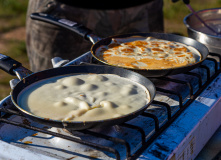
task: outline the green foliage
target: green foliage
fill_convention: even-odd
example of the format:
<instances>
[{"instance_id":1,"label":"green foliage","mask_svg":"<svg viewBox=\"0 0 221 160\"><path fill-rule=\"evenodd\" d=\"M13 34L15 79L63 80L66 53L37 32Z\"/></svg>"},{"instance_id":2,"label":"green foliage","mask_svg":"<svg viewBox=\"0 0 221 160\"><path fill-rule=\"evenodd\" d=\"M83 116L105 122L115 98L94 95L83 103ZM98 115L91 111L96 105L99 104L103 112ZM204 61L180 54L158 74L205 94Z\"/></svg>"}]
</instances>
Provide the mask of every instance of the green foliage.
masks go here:
<instances>
[{"instance_id":1,"label":"green foliage","mask_svg":"<svg viewBox=\"0 0 221 160\"><path fill-rule=\"evenodd\" d=\"M28 0L0 0L0 33L9 31L18 27L24 26L25 25L26 17L27 6L28 4Z\"/></svg>"},{"instance_id":2,"label":"green foliage","mask_svg":"<svg viewBox=\"0 0 221 160\"><path fill-rule=\"evenodd\" d=\"M22 58L27 57L26 45L25 41L12 40L8 42L9 44L9 48L8 53L10 53L9 57L10 56L14 58L15 59L19 59L21 58L24 59ZM25 61L27 60L23 60L21 61Z\"/></svg>"},{"instance_id":3,"label":"green foliage","mask_svg":"<svg viewBox=\"0 0 221 160\"><path fill-rule=\"evenodd\" d=\"M27 7L26 7L28 3L28 0L0 0L0 16L2 17L6 17L10 15L13 16L11 15L15 16L19 14L24 14L26 11Z\"/></svg>"},{"instance_id":4,"label":"green foliage","mask_svg":"<svg viewBox=\"0 0 221 160\"><path fill-rule=\"evenodd\" d=\"M185 15L189 14L189 12L185 4L181 1L175 2L177 3L172 3L171 0L164 0L164 18L169 20L173 20L177 21L177 18L180 17L180 18L184 16Z\"/></svg>"},{"instance_id":5,"label":"green foliage","mask_svg":"<svg viewBox=\"0 0 221 160\"><path fill-rule=\"evenodd\" d=\"M24 62L24 64L28 63L27 53L26 49L26 45L25 41L21 40L7 40L6 39L5 44L7 47L7 53L2 53L5 54L22 63L23 64Z\"/></svg>"}]
</instances>

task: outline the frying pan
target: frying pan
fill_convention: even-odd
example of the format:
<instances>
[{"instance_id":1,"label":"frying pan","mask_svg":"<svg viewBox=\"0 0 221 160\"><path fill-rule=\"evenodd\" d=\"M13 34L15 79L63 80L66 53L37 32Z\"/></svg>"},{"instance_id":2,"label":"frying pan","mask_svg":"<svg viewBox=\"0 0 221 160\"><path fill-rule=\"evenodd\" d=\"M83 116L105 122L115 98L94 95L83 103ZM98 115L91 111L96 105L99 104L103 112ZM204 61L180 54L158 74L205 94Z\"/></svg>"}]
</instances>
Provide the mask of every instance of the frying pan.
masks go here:
<instances>
[{"instance_id":1,"label":"frying pan","mask_svg":"<svg viewBox=\"0 0 221 160\"><path fill-rule=\"evenodd\" d=\"M161 39L178 42L191 46L199 51L201 55L201 59L195 63L193 64L180 67L169 68L165 69L131 69L147 77L158 77L176 74L183 73L189 71L193 69L199 65L205 60L209 53L207 47L203 44L193 39L186 37L176 35L172 34L158 33L136 33L117 35L111 36L103 39L93 34L91 30L82 25L72 21L65 19L60 19L47 14L41 13L33 13L30 17L35 20L38 20L56 25L67 29L76 33L81 36L85 39L91 41L93 44L91 48L91 52L93 56L96 60L102 64L105 64L115 66L99 59L96 55L96 49L103 45L107 45L111 43L112 38L127 38L132 36L149 37L149 36ZM129 69L131 68L121 67L124 68Z\"/></svg>"},{"instance_id":2,"label":"frying pan","mask_svg":"<svg viewBox=\"0 0 221 160\"><path fill-rule=\"evenodd\" d=\"M139 74L132 71L110 66L104 65L89 65L69 66L51 69L46 70L34 73L29 70L25 68L18 62L7 56L0 54L0 68L12 75L16 75L20 80L16 86L12 90L11 94L11 98L13 103L23 115L33 120L43 124L55 127L64 128L69 128L75 130L79 130L92 128L96 128L106 126L110 126L122 123L136 117L147 109L150 104L155 96L156 92L155 87L151 81L145 77ZM131 113L118 117L110 119L101 120L93 121L67 121L55 120L47 118L40 117L33 114L27 111L21 106L18 105L19 97L21 92L28 87L30 87L40 81L45 79L52 78L56 76L70 75L77 74L92 74L90 73L101 74L112 74L129 79L142 85L149 91L150 98L149 102L139 109Z\"/></svg>"}]
</instances>

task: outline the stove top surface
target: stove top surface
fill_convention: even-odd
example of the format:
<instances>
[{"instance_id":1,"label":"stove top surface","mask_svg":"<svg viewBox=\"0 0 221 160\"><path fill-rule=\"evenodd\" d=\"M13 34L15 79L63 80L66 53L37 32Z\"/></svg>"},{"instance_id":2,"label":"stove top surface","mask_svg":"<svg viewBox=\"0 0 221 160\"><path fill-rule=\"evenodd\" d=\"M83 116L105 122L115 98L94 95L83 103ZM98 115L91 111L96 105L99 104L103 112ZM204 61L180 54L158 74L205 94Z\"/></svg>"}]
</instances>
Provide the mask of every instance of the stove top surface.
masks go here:
<instances>
[{"instance_id":1,"label":"stove top surface","mask_svg":"<svg viewBox=\"0 0 221 160\"><path fill-rule=\"evenodd\" d=\"M1 150L6 152L0 153L0 157L4 159L36 159L104 159L156 159L191 158L195 158L202 148L220 125L221 120L217 114L221 112L217 106L221 93L221 89L220 72L213 69L204 69L207 68L215 68L214 62L210 60L206 60L204 67L200 67L194 70L190 73L158 78L151 78L157 89L157 94L151 106L141 115L123 124L103 129L93 129L81 131L74 131L70 134L69 130L58 128L53 128L49 126L45 126L30 120L22 116L14 115L14 112L18 114L11 101L9 96L0 102L0 109L9 109L10 113L5 114L5 110L1 110L0 136ZM78 65L83 62L90 63L91 55L89 52L63 66L74 65ZM208 72L211 77L216 74L215 78L208 78ZM20 126L15 126L14 122L20 124Z\"/></svg>"}]
</instances>

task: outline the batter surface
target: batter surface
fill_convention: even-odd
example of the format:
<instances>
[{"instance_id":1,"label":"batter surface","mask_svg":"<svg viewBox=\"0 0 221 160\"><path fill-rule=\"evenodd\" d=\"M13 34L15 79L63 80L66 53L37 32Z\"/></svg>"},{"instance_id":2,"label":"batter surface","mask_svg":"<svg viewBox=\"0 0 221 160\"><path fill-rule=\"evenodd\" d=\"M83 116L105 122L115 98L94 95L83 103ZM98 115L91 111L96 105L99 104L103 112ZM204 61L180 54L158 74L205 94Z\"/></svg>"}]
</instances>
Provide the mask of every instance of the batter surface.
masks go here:
<instances>
[{"instance_id":1,"label":"batter surface","mask_svg":"<svg viewBox=\"0 0 221 160\"><path fill-rule=\"evenodd\" d=\"M128 38L120 39L121 38L112 39L112 41L108 46L103 45L96 50L96 56L103 61L109 64L128 68L139 69L162 69L178 67L189 65L195 63L199 61L201 57L199 51L194 48L178 42L169 41L152 37L145 38L141 37L132 37Z\"/></svg>"},{"instance_id":2,"label":"batter surface","mask_svg":"<svg viewBox=\"0 0 221 160\"><path fill-rule=\"evenodd\" d=\"M145 87L137 83L121 77L116 75L108 74L82 74L78 75L61 76L43 80L32 85L20 93L19 98L18 105L24 107L22 108L33 114L45 118L49 118L57 120L85 121L92 121L97 120L108 119L124 115L132 112L137 110L146 105L149 101L149 93Z\"/></svg>"}]
</instances>

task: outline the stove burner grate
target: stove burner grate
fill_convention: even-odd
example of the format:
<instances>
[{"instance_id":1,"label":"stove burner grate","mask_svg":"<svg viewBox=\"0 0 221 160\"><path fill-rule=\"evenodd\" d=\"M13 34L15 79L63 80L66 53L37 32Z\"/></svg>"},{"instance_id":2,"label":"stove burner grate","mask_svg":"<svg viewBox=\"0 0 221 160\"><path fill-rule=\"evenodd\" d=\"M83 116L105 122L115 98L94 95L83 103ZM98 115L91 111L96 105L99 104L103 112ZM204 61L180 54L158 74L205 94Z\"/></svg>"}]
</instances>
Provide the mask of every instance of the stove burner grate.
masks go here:
<instances>
[{"instance_id":1,"label":"stove burner grate","mask_svg":"<svg viewBox=\"0 0 221 160\"><path fill-rule=\"evenodd\" d=\"M218 57L219 62L214 58L207 58L208 61L212 62L214 67L213 72L207 65L203 64L198 68L200 68L207 71L204 79L201 74L191 71L183 74L184 76L188 76L193 77L197 79L195 85L191 83L191 80L187 81L181 80L175 76L156 78L151 79L156 86L157 94L160 95L172 95L173 98L177 99L178 103L177 107L173 107L167 102L163 102L156 99L152 102L152 106L157 106L166 110L166 118L162 119L155 113L150 110L146 111L138 117L142 117L144 120L151 118L154 122L154 127L153 132L149 133L144 130L146 129L135 124L126 122L115 127L125 128L139 132L135 135L140 136L141 143L134 147L126 140L122 138L117 138L113 136L92 130L88 130L76 131L89 136L104 139L123 146L125 149L125 158L130 159L136 159L166 128L187 108L197 97L221 72L221 57L219 54L211 53L209 54L212 56ZM2 108L0 108L0 122L9 124L43 133L71 141L91 147L97 150L107 152L114 155L115 159L122 159L120 151L114 148L84 140L76 138L70 135L65 135L61 133L54 132L43 128L36 127L31 125L28 119L26 122L20 123L9 119L13 116L18 116L23 117L16 108L7 108L8 103L4 103ZM165 89L163 84L167 84L169 83L173 83L172 87L173 86L187 86L188 90L188 94L185 96L178 91L180 90L174 90L169 87L169 89ZM136 117L132 122L136 121ZM146 126L147 128L150 126Z\"/></svg>"}]
</instances>

